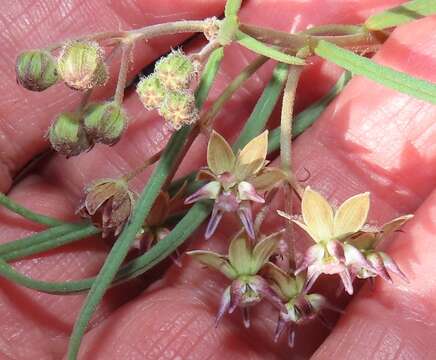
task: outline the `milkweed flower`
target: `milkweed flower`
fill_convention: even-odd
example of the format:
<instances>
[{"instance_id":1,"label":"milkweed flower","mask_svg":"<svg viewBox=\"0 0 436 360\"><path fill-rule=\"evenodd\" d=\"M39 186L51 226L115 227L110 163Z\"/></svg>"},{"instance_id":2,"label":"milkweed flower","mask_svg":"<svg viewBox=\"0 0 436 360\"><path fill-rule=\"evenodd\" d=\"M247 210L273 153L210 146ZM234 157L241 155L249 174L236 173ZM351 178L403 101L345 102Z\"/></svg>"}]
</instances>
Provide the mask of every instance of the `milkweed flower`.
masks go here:
<instances>
[{"instance_id":1,"label":"milkweed flower","mask_svg":"<svg viewBox=\"0 0 436 360\"><path fill-rule=\"evenodd\" d=\"M250 326L249 307L256 305L264 298L268 300L279 309L283 309L283 305L280 299L270 287L268 283L259 273L263 266L265 265L276 250L278 241L276 234L272 234L258 242L254 247L245 236L236 236L231 242L229 248L228 255L223 255L210 251L197 250L186 253L203 264L219 271L233 282L226 288L222 296L219 310L217 316L216 323L217 325L225 313L231 313L238 307L243 308L244 324L247 328Z\"/></svg>"},{"instance_id":2,"label":"milkweed flower","mask_svg":"<svg viewBox=\"0 0 436 360\"><path fill-rule=\"evenodd\" d=\"M208 143L207 156L207 168L200 171L199 179L206 180L212 180L186 199L184 203L189 204L204 199L213 199L215 202L205 235L207 240L212 236L225 212L236 212L250 238L255 238L251 206L251 202L264 203L264 199L260 193L270 190L287 176L281 169L266 166L266 160L268 141L268 130L251 140L236 156L226 140L213 130Z\"/></svg>"}]
</instances>

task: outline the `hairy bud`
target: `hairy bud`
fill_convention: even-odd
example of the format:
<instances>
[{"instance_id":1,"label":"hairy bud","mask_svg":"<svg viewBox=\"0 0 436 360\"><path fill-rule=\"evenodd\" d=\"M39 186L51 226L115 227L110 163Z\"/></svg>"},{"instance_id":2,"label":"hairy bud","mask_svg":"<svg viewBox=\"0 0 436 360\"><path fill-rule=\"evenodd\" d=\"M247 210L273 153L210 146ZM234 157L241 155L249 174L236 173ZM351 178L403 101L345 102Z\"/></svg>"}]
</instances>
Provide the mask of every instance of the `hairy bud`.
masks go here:
<instances>
[{"instance_id":1,"label":"hairy bud","mask_svg":"<svg viewBox=\"0 0 436 360\"><path fill-rule=\"evenodd\" d=\"M169 90L176 91L186 89L195 74L195 66L192 60L181 51L174 51L164 58L163 58L156 64L155 71L156 76L158 77L164 87Z\"/></svg>"},{"instance_id":2,"label":"hairy bud","mask_svg":"<svg viewBox=\"0 0 436 360\"><path fill-rule=\"evenodd\" d=\"M72 88L78 90L85 90L104 85L108 78L108 72L103 57L103 50L96 42L80 41L74 41L65 45L58 60L58 70L60 75L67 85Z\"/></svg>"},{"instance_id":3,"label":"hairy bud","mask_svg":"<svg viewBox=\"0 0 436 360\"><path fill-rule=\"evenodd\" d=\"M119 141L126 127L127 121L127 117L122 107L114 102L108 102L106 103L89 105L84 118L84 127L87 134L94 142L112 145Z\"/></svg>"},{"instance_id":4,"label":"hairy bud","mask_svg":"<svg viewBox=\"0 0 436 360\"><path fill-rule=\"evenodd\" d=\"M164 117L166 121L170 123L174 129L178 130L184 125L194 124L199 118L199 114L197 109L195 106L195 101L194 97L191 93L187 92L173 92L166 94L165 99L162 105L159 110L159 113Z\"/></svg>"},{"instance_id":5,"label":"hairy bud","mask_svg":"<svg viewBox=\"0 0 436 360\"><path fill-rule=\"evenodd\" d=\"M161 105L164 99L165 95L165 90L160 81L158 77L154 74L150 75L150 76L142 78L138 84L136 90L141 101L147 110L158 109Z\"/></svg>"},{"instance_id":6,"label":"hairy bud","mask_svg":"<svg viewBox=\"0 0 436 360\"><path fill-rule=\"evenodd\" d=\"M56 119L50 128L48 134L49 140L54 150L68 157L77 155L89 149L91 145L83 128L78 118L73 113L61 113Z\"/></svg>"},{"instance_id":7,"label":"hairy bud","mask_svg":"<svg viewBox=\"0 0 436 360\"><path fill-rule=\"evenodd\" d=\"M40 50L32 50L21 53L17 58L16 63L16 74L17 82L23 87L29 90L36 91L42 91L53 85L58 81L58 77L56 61L48 51Z\"/></svg>"}]
</instances>

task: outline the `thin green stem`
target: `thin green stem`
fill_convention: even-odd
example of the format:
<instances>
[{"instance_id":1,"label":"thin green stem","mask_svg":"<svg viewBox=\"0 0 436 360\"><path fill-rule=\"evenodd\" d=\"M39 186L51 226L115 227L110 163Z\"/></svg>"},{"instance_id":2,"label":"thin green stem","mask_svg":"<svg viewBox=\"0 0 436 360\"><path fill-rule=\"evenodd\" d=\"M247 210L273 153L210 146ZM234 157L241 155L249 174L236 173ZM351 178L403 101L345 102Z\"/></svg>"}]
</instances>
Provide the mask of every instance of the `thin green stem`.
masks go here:
<instances>
[{"instance_id":1,"label":"thin green stem","mask_svg":"<svg viewBox=\"0 0 436 360\"><path fill-rule=\"evenodd\" d=\"M63 221L43 215L34 212L20 205L9 198L9 197L2 193L0 193L0 204L2 205L11 211L27 219L32 221L50 227L65 224Z\"/></svg>"}]
</instances>

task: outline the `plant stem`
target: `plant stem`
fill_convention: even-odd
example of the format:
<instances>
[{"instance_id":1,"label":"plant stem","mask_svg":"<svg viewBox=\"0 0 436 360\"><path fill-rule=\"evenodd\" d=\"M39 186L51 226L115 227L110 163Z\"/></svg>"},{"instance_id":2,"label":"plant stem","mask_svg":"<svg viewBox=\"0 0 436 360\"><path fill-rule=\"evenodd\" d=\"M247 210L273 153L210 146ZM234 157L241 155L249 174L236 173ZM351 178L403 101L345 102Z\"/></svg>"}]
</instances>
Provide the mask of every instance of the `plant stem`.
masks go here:
<instances>
[{"instance_id":1,"label":"plant stem","mask_svg":"<svg viewBox=\"0 0 436 360\"><path fill-rule=\"evenodd\" d=\"M114 102L121 106L123 99L126 85L127 81L127 75L129 66L130 58L130 53L132 48L132 44L126 42L121 45L122 51L120 67L118 77L117 85L114 97Z\"/></svg>"},{"instance_id":2,"label":"plant stem","mask_svg":"<svg viewBox=\"0 0 436 360\"><path fill-rule=\"evenodd\" d=\"M131 181L131 180L137 176L145 170L150 166L160 159L161 155L162 155L163 151L161 150L150 157L140 166L129 173L123 176L123 179L127 182Z\"/></svg>"},{"instance_id":3,"label":"plant stem","mask_svg":"<svg viewBox=\"0 0 436 360\"><path fill-rule=\"evenodd\" d=\"M9 197L2 193L0 193L0 204L2 205L11 211L27 219L37 223L51 227L60 225L65 223L65 222L46 216L36 213L28 209L23 207L9 198Z\"/></svg>"}]
</instances>

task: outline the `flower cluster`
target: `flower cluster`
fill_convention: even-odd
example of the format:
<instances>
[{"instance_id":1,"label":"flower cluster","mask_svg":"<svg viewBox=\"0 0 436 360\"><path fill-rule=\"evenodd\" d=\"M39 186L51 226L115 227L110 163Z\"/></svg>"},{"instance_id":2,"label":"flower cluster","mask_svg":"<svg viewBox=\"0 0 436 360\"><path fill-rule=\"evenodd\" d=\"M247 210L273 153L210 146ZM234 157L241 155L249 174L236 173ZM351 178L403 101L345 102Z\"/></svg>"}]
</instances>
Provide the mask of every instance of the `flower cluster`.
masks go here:
<instances>
[{"instance_id":1,"label":"flower cluster","mask_svg":"<svg viewBox=\"0 0 436 360\"><path fill-rule=\"evenodd\" d=\"M286 174L282 170L272 167L267 167L266 159L268 143L268 130L252 140L236 155L225 139L214 130L210 137L207 150L207 168L200 170L198 179L210 181L205 185L186 199L184 203L189 204L204 199L211 199L215 201L211 217L207 226L205 237L208 239L212 236L225 212L236 212L250 238L255 238L251 206L251 202L264 203L264 199L260 194L273 188L286 178Z\"/></svg>"},{"instance_id":2,"label":"flower cluster","mask_svg":"<svg viewBox=\"0 0 436 360\"><path fill-rule=\"evenodd\" d=\"M295 272L298 274L307 268L307 278L306 289L310 289L320 274L339 274L345 289L350 294L354 293L352 283L355 277L364 278L374 277L378 275L387 280L391 280L386 270L392 271L405 279L404 275L395 263L387 254L374 250L380 239L387 236L400 227L413 216L409 215L395 219L378 229L370 230L365 230L365 225L370 206L369 193L364 193L353 196L342 203L335 212L323 196L309 187L304 190L301 206L303 223L282 212L278 213L291 220L302 228L311 238L316 243L307 250L302 263Z\"/></svg>"},{"instance_id":3,"label":"flower cluster","mask_svg":"<svg viewBox=\"0 0 436 360\"><path fill-rule=\"evenodd\" d=\"M199 113L195 105L195 100L194 95L191 89L191 83L197 73L198 64L192 60L180 50L172 52L167 56L158 61L155 67L155 71L150 75L141 79L137 86L137 92L142 102L146 109L151 110L157 109L160 115L170 124L172 128L177 130L183 126L195 123L199 118Z\"/></svg>"}]
</instances>

